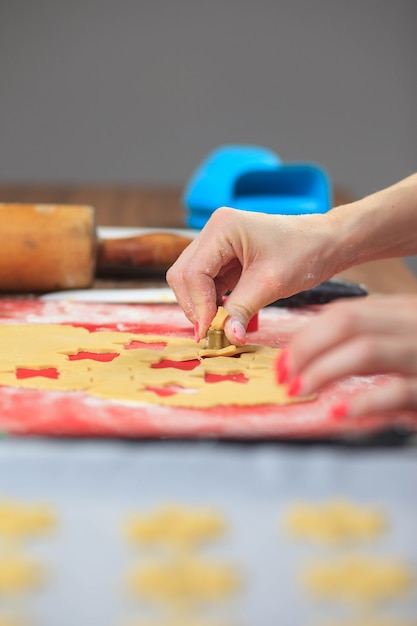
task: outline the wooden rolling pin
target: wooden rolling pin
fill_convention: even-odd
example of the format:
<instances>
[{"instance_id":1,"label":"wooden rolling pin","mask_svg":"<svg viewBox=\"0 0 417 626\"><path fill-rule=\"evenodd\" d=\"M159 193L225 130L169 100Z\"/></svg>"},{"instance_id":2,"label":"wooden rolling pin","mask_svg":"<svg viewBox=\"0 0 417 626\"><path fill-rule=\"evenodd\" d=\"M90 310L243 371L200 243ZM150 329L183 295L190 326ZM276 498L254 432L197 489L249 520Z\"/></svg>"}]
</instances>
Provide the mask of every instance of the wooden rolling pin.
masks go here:
<instances>
[{"instance_id":1,"label":"wooden rolling pin","mask_svg":"<svg viewBox=\"0 0 417 626\"><path fill-rule=\"evenodd\" d=\"M163 272L173 263L192 239L173 233L156 232L128 238L98 240L95 229L95 213L93 207L82 205L25 204L8 204L0 204L0 290L10 292L42 292L65 289L90 287L96 274L108 268L121 271L122 267L132 274L132 268L145 272Z\"/></svg>"}]
</instances>

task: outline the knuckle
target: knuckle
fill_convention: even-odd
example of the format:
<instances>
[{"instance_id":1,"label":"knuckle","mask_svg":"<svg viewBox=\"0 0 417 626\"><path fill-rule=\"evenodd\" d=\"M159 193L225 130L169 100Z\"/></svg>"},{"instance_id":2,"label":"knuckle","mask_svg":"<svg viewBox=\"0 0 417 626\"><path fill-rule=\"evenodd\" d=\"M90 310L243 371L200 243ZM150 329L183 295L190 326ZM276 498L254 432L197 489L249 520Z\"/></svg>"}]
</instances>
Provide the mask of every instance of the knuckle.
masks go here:
<instances>
[{"instance_id":1,"label":"knuckle","mask_svg":"<svg viewBox=\"0 0 417 626\"><path fill-rule=\"evenodd\" d=\"M282 297L282 292L285 287L286 281L278 277L278 272L275 267L262 266L262 276L260 282L265 290L272 294L274 298L277 297L277 298Z\"/></svg>"},{"instance_id":2,"label":"knuckle","mask_svg":"<svg viewBox=\"0 0 417 626\"><path fill-rule=\"evenodd\" d=\"M175 287L182 285L186 282L186 268L178 266L171 266L166 273L166 279L171 288L175 289Z\"/></svg>"},{"instance_id":3,"label":"knuckle","mask_svg":"<svg viewBox=\"0 0 417 626\"><path fill-rule=\"evenodd\" d=\"M356 333L360 324L360 314L353 308L344 306L344 303L336 303L338 304L332 308L333 323L339 331L340 335L346 336L351 335Z\"/></svg>"},{"instance_id":4,"label":"knuckle","mask_svg":"<svg viewBox=\"0 0 417 626\"><path fill-rule=\"evenodd\" d=\"M365 337L361 337L356 343L356 355L359 360L365 363L370 364L374 364L378 362L380 358L381 354L380 346L377 338L373 336L369 336Z\"/></svg>"},{"instance_id":5,"label":"knuckle","mask_svg":"<svg viewBox=\"0 0 417 626\"><path fill-rule=\"evenodd\" d=\"M175 283L176 279L176 269L172 266L167 270L166 275L166 280L167 282L170 286Z\"/></svg>"},{"instance_id":6,"label":"knuckle","mask_svg":"<svg viewBox=\"0 0 417 626\"><path fill-rule=\"evenodd\" d=\"M219 221L223 223L225 222L225 220L229 219L235 211L236 210L226 206L222 206L218 208L211 214L210 219L211 220L209 220L211 224L216 223Z\"/></svg>"},{"instance_id":7,"label":"knuckle","mask_svg":"<svg viewBox=\"0 0 417 626\"><path fill-rule=\"evenodd\" d=\"M398 408L405 409L417 409L417 381L412 381L406 378L398 378L392 385L392 389L391 389L393 401Z\"/></svg>"},{"instance_id":8,"label":"knuckle","mask_svg":"<svg viewBox=\"0 0 417 626\"><path fill-rule=\"evenodd\" d=\"M416 346L412 343L408 342L406 346L404 347L404 351L402 356L403 368L405 372L412 374L417 374L417 351Z\"/></svg>"}]
</instances>

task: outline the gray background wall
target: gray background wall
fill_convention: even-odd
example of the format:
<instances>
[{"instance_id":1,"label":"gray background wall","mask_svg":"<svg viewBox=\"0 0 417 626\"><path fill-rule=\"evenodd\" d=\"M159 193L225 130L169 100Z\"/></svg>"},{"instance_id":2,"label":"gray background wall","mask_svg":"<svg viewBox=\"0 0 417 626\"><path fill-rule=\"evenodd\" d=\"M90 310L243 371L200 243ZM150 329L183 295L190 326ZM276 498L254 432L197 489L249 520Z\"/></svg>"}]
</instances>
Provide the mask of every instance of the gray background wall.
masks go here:
<instances>
[{"instance_id":1,"label":"gray background wall","mask_svg":"<svg viewBox=\"0 0 417 626\"><path fill-rule=\"evenodd\" d=\"M417 0L161 0L0 0L0 182L93 182L182 184L211 149L226 142L253 143L273 148L286 161L315 161L325 166L333 180L360 197L417 170Z\"/></svg>"}]
</instances>

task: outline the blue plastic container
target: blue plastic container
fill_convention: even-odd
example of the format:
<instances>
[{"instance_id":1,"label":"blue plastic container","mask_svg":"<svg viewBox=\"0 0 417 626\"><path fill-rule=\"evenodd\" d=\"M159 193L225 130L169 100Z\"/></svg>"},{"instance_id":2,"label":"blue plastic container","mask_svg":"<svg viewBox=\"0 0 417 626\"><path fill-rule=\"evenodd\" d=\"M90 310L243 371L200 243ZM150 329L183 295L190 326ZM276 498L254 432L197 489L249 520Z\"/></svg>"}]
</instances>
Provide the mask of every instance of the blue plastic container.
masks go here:
<instances>
[{"instance_id":1,"label":"blue plastic container","mask_svg":"<svg viewBox=\"0 0 417 626\"><path fill-rule=\"evenodd\" d=\"M275 214L287 214L326 213L331 207L331 192L329 179L324 170L317 165L300 163L284 164L277 155L264 147L230 145L220 147L211 153L194 172L186 186L183 196L183 203L186 210L186 222L190 228L201 229L207 221L214 210L222 206L227 206L243 210Z\"/></svg>"}]
</instances>

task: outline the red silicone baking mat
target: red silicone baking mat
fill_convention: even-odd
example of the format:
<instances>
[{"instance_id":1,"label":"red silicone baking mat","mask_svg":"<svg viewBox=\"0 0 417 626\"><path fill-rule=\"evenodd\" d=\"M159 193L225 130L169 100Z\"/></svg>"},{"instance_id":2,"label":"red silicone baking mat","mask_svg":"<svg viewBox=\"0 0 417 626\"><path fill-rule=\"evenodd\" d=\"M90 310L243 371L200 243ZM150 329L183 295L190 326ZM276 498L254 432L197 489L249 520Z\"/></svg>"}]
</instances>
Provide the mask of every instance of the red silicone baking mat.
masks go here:
<instances>
[{"instance_id":1,"label":"red silicone baking mat","mask_svg":"<svg viewBox=\"0 0 417 626\"><path fill-rule=\"evenodd\" d=\"M386 418L376 415L357 420L333 420L329 418L329 409L335 403L348 398L362 389L383 385L387 380L386 376L348 378L322 391L313 402L281 406L269 405L254 407L217 407L210 409L184 409L138 403L103 400L80 392L43 391L0 386L0 430L15 435L71 436L75 437L176 438L274 439L318 439L367 434L393 427L417 430L417 414L403 414ZM176 304L101 304L8 299L0 302L0 324L46 323L69 324L86 327L89 331L112 330L189 337L193 337L193 329ZM285 346L292 332L306 323L315 312L311 310L293 310L268 307L259 313L259 329L250 335L250 342L277 347Z\"/></svg>"}]
</instances>

